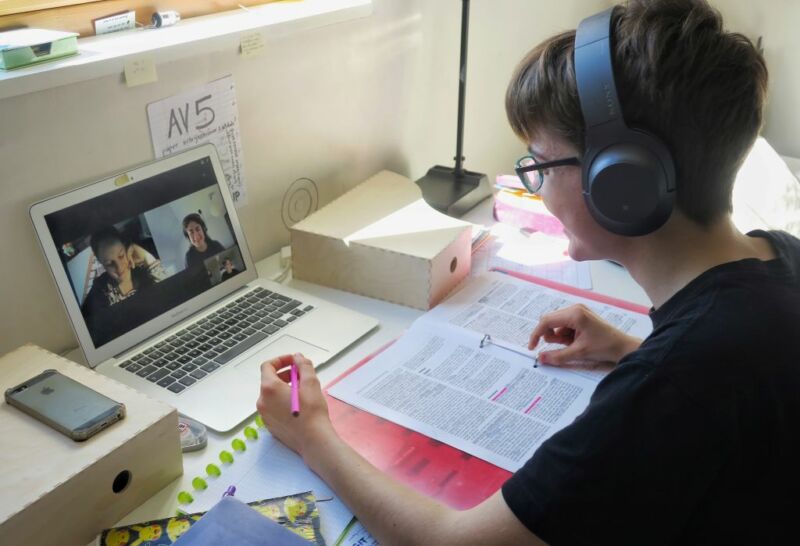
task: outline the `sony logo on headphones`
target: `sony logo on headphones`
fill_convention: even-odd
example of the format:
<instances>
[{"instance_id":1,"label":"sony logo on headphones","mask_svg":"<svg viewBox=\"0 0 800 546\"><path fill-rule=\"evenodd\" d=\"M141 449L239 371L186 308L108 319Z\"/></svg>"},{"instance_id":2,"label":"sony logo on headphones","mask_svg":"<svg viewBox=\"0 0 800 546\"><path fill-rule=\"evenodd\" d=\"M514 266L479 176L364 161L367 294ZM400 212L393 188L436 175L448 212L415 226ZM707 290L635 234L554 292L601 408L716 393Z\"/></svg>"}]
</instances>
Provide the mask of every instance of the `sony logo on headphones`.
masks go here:
<instances>
[{"instance_id":1,"label":"sony logo on headphones","mask_svg":"<svg viewBox=\"0 0 800 546\"><path fill-rule=\"evenodd\" d=\"M614 106L613 95L614 97L614 91L609 83L604 83L603 86L605 94L607 112L609 117L616 117L616 112Z\"/></svg>"}]
</instances>

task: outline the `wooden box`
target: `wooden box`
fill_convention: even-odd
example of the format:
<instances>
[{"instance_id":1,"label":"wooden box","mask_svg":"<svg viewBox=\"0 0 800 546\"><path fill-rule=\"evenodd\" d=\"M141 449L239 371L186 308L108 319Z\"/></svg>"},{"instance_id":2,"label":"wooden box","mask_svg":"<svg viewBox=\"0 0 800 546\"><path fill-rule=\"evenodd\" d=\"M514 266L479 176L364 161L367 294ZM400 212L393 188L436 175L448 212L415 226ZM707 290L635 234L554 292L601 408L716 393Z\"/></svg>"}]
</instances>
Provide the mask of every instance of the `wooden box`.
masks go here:
<instances>
[{"instance_id":1,"label":"wooden box","mask_svg":"<svg viewBox=\"0 0 800 546\"><path fill-rule=\"evenodd\" d=\"M0 405L0 436L3 448L0 452L0 466L3 476L0 482L0 544L40 546L70 544L82 545L91 542L99 532L114 525L125 515L182 474L182 456L175 409L81 366L33 345L26 345L0 358L0 388L4 392L47 369L54 369L124 404L127 410L126 417L84 442L76 442L6 403L4 397Z\"/></svg>"},{"instance_id":2,"label":"wooden box","mask_svg":"<svg viewBox=\"0 0 800 546\"><path fill-rule=\"evenodd\" d=\"M382 171L354 188L307 218L290 228L292 252L292 273L294 278L425 310L437 304L470 273L471 261L471 224L442 214L426 204L417 185L406 177L387 171Z\"/></svg>"}]
</instances>

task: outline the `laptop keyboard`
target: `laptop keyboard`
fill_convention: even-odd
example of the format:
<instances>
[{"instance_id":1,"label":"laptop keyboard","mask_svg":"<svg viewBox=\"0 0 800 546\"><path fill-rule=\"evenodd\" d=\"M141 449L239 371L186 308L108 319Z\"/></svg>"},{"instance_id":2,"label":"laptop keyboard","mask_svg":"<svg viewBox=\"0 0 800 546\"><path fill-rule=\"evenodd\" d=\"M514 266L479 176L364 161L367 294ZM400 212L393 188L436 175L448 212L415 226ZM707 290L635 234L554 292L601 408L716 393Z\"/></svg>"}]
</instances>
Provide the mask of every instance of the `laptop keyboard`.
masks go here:
<instances>
[{"instance_id":1,"label":"laptop keyboard","mask_svg":"<svg viewBox=\"0 0 800 546\"><path fill-rule=\"evenodd\" d=\"M257 287L223 307L175 334L121 363L120 367L174 393L179 393L228 363L261 341L276 333L314 308L281 294Z\"/></svg>"}]
</instances>

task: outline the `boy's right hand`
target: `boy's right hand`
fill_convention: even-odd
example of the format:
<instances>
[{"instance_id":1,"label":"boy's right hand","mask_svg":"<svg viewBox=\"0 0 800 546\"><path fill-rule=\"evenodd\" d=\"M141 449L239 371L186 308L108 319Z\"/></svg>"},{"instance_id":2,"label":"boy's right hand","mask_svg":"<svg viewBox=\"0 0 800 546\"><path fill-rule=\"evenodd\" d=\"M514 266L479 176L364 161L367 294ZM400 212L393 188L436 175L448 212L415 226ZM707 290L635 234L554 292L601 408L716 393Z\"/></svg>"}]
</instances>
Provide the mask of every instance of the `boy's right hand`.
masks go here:
<instances>
[{"instance_id":1,"label":"boy's right hand","mask_svg":"<svg viewBox=\"0 0 800 546\"><path fill-rule=\"evenodd\" d=\"M333 432L326 401L312 362L300 354L279 356L261 364L261 377L260 394L256 407L270 433L292 450L305 457L306 447L318 441L320 437ZM289 383L289 368L294 360L297 367L299 382L300 413L296 417L290 410L291 389Z\"/></svg>"},{"instance_id":2,"label":"boy's right hand","mask_svg":"<svg viewBox=\"0 0 800 546\"><path fill-rule=\"evenodd\" d=\"M603 363L610 362L617 363L622 357L641 346L642 340L625 334L605 321L584 305L577 304L542 316L538 324L531 334L528 349L534 349L542 339L548 343L556 343L566 345L563 349L544 351L539 354L539 361L544 364L559 366L575 361Z\"/></svg>"}]
</instances>

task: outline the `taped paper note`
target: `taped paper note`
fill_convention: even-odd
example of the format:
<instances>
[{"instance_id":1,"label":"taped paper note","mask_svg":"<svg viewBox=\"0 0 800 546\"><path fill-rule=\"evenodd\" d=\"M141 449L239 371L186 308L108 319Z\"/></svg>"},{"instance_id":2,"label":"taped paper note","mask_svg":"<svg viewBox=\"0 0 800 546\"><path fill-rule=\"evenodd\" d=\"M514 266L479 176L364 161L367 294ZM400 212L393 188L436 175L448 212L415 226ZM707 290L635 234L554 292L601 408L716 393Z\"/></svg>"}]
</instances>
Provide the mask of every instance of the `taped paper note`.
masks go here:
<instances>
[{"instance_id":1,"label":"taped paper note","mask_svg":"<svg viewBox=\"0 0 800 546\"><path fill-rule=\"evenodd\" d=\"M156 82L157 76L154 59L151 55L143 55L127 59L124 64L124 70L126 85L130 87Z\"/></svg>"},{"instance_id":2,"label":"taped paper note","mask_svg":"<svg viewBox=\"0 0 800 546\"><path fill-rule=\"evenodd\" d=\"M135 11L131 10L126 12L99 19L94 21L95 30L95 34L98 35L127 30L135 29Z\"/></svg>"},{"instance_id":3,"label":"taped paper note","mask_svg":"<svg viewBox=\"0 0 800 546\"><path fill-rule=\"evenodd\" d=\"M215 145L233 200L238 208L246 203L246 189L244 179L244 169L238 120L238 111L234 84L232 76L227 76L202 87L173 96L148 105L147 109L155 157L163 157L209 142Z\"/></svg>"},{"instance_id":4,"label":"taped paper note","mask_svg":"<svg viewBox=\"0 0 800 546\"><path fill-rule=\"evenodd\" d=\"M240 48L242 57L247 58L255 57L261 55L265 49L265 44L262 33L259 31L254 31L241 35Z\"/></svg>"}]
</instances>

